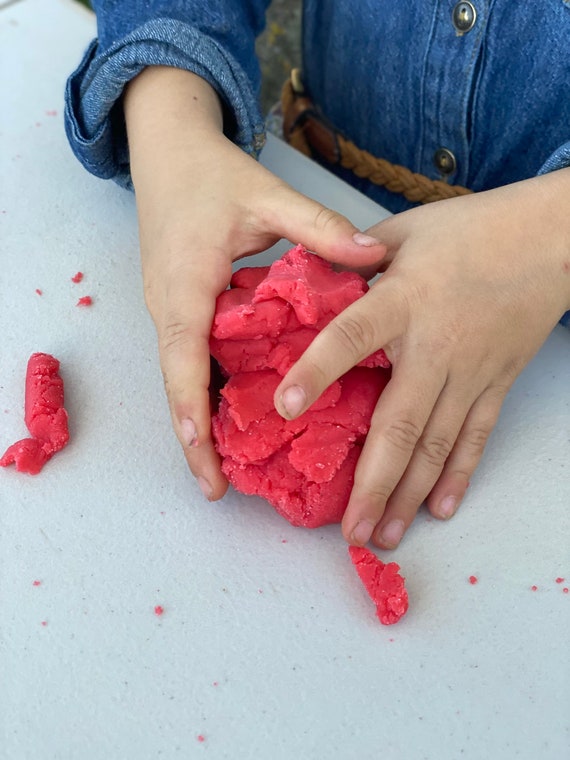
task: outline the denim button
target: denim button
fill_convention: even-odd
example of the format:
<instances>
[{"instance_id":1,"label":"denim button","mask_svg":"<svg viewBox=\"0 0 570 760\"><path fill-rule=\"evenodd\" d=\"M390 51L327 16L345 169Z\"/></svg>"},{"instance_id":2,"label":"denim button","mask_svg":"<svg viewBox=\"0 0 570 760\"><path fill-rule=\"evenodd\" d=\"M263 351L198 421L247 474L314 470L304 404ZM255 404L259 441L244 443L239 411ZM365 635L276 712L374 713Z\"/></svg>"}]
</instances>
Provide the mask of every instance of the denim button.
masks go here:
<instances>
[{"instance_id":1,"label":"denim button","mask_svg":"<svg viewBox=\"0 0 570 760\"><path fill-rule=\"evenodd\" d=\"M452 174L456 169L457 164L454 154L449 149L441 147L434 154L433 160L436 167L442 174L447 175Z\"/></svg>"},{"instance_id":2,"label":"denim button","mask_svg":"<svg viewBox=\"0 0 570 760\"><path fill-rule=\"evenodd\" d=\"M473 27L475 23L477 14L475 7L471 2L458 2L454 7L452 13L452 21L458 35L462 35L470 31Z\"/></svg>"}]
</instances>

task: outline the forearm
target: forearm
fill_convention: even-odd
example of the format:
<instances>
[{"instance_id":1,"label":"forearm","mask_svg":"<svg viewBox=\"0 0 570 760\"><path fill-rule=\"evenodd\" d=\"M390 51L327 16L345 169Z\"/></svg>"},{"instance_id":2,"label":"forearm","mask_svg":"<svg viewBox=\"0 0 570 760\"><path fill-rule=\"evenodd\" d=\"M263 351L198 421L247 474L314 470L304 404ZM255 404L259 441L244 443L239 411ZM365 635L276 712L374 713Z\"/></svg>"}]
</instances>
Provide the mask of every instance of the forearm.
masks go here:
<instances>
[{"instance_id":1,"label":"forearm","mask_svg":"<svg viewBox=\"0 0 570 760\"><path fill-rule=\"evenodd\" d=\"M183 151L187 155L195 150L199 155L203 150L203 146L208 140L223 133L223 119L221 103L215 91L205 80L190 72L173 68L159 66L147 68L127 86L124 99L124 109L129 145L131 168L135 189L147 181L159 180L163 169L167 172L169 163Z\"/></svg>"}]
</instances>

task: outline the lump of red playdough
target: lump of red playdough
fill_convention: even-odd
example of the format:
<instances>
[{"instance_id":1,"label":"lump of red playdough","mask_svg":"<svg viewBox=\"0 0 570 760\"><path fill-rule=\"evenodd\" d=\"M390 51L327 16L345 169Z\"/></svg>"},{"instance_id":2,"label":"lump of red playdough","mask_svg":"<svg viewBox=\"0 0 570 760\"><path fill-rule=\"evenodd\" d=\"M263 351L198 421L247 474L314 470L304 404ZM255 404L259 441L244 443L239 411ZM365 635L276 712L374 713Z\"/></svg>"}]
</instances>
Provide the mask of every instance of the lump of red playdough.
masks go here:
<instances>
[{"instance_id":1,"label":"lump of red playdough","mask_svg":"<svg viewBox=\"0 0 570 760\"><path fill-rule=\"evenodd\" d=\"M31 474L37 474L51 457L66 445L69 439L68 420L64 404L64 390L63 381L59 374L59 361L52 356L44 353L34 353L30 358L27 366L25 396L25 422L32 438L23 439L11 445L0 459L0 467L15 464L17 470Z\"/></svg>"},{"instance_id":2,"label":"lump of red playdough","mask_svg":"<svg viewBox=\"0 0 570 760\"><path fill-rule=\"evenodd\" d=\"M327 262L297 246L270 267L240 269L232 278L231 288L219 296L211 335L210 350L228 380L222 389L219 408L212 421L214 439L222 460L222 470L236 489L244 493L262 496L293 525L313 527L341 521L352 487L355 467L378 398L390 378L390 363L381 349L332 384L306 412L295 420L284 420L275 409L273 399L275 391L283 376L324 326L368 289L365 279L354 273L335 273Z\"/></svg>"},{"instance_id":3,"label":"lump of red playdough","mask_svg":"<svg viewBox=\"0 0 570 760\"><path fill-rule=\"evenodd\" d=\"M405 614L408 608L408 596L405 586L405 579L399 574L400 566L394 562L385 564L368 549L350 546L349 551L351 559L366 590L376 606L376 614L382 624L387 625L395 623Z\"/></svg>"}]
</instances>

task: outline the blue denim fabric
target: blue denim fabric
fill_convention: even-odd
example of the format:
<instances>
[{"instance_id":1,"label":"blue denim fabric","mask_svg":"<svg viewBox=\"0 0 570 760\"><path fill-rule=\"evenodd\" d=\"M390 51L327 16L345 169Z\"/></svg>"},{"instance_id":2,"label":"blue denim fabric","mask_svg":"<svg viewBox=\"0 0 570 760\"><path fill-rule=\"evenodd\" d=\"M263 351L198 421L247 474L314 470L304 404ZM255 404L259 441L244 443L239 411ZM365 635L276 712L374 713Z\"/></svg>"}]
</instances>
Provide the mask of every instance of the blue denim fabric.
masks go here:
<instances>
[{"instance_id":1,"label":"blue denim fabric","mask_svg":"<svg viewBox=\"0 0 570 760\"><path fill-rule=\"evenodd\" d=\"M454 153L458 167L448 180L481 191L570 165L570 0L537 0L520 4L507 0L473 0L478 15L471 31L458 36L452 22L453 0L305 0L303 14L303 67L305 84L315 104L343 134L371 153L435 179L441 178L432 160L437 149L444 146ZM132 188L121 98L123 87L147 65L162 64L190 70L205 78L219 93L226 107L225 130L229 137L248 152L256 155L263 143L264 127L258 103L259 70L254 51L254 39L263 27L267 0L104 0L94 0L99 32L67 84L65 121L68 138L76 156L90 172ZM414 204L343 169L334 169L335 173L394 213Z\"/></svg>"}]
</instances>

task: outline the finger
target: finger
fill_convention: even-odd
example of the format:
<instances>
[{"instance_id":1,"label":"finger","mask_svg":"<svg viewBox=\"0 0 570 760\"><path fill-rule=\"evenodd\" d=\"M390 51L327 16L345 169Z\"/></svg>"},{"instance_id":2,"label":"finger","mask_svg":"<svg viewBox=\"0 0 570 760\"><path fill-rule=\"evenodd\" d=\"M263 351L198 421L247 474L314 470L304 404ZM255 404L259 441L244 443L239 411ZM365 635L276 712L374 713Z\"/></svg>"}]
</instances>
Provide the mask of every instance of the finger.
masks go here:
<instances>
[{"instance_id":1,"label":"finger","mask_svg":"<svg viewBox=\"0 0 570 760\"><path fill-rule=\"evenodd\" d=\"M466 398L461 388L451 388L449 382L444 388L417 443L409 463L402 477L390 497L385 510L372 535L373 542L381 548L392 549L398 545L403 535L413 520L419 508L438 479L453 448L473 401L472 397Z\"/></svg>"},{"instance_id":2,"label":"finger","mask_svg":"<svg viewBox=\"0 0 570 760\"><path fill-rule=\"evenodd\" d=\"M482 457L486 444L499 416L502 404L510 386L492 386L480 395L471 408L464 423L453 448L437 481L427 499L428 508L433 515L441 519L447 519L455 513L464 496L472 476Z\"/></svg>"},{"instance_id":3,"label":"finger","mask_svg":"<svg viewBox=\"0 0 570 760\"><path fill-rule=\"evenodd\" d=\"M395 289L387 286L382 288L375 287L344 310L317 335L304 353L288 372L276 390L274 398L277 411L287 419L295 418L311 405L332 382L379 348L384 346L402 334L405 324L402 303Z\"/></svg>"},{"instance_id":4,"label":"finger","mask_svg":"<svg viewBox=\"0 0 570 760\"><path fill-rule=\"evenodd\" d=\"M446 375L442 365L431 366L429 357L420 364L411 351L406 353L394 370L392 378L381 395L372 418L370 429L356 468L354 484L342 523L342 533L350 543L361 545L367 543L384 512L387 503L408 465L446 381ZM406 527L404 523L398 523L393 528L392 541L398 541Z\"/></svg>"},{"instance_id":5,"label":"finger","mask_svg":"<svg viewBox=\"0 0 570 760\"><path fill-rule=\"evenodd\" d=\"M227 481L221 472L219 458L215 450L211 436L209 395L210 369L209 337L217 293L208 283L200 282L188 268L170 279L162 313L155 321L158 333L160 360L174 429L183 449L186 460L206 497L212 501L222 497L227 488Z\"/></svg>"},{"instance_id":6,"label":"finger","mask_svg":"<svg viewBox=\"0 0 570 760\"><path fill-rule=\"evenodd\" d=\"M262 212L263 219L262 223L282 237L294 243L302 243L305 247L331 262L345 265L352 268L375 265L380 262L386 252L386 246L374 236L363 234L344 216L293 190L286 185L282 185L266 198Z\"/></svg>"}]
</instances>

